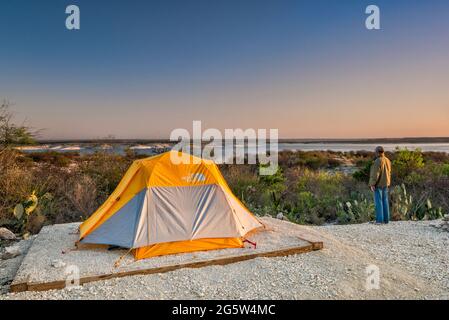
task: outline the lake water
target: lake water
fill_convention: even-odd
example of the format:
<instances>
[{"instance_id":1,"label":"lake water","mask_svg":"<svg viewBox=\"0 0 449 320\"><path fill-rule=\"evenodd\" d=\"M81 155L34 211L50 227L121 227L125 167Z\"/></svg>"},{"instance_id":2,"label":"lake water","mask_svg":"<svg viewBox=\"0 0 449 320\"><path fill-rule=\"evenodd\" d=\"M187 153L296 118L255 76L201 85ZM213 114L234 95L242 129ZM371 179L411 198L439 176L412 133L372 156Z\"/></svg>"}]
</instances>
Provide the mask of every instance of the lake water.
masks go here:
<instances>
[{"instance_id":1,"label":"lake water","mask_svg":"<svg viewBox=\"0 0 449 320\"><path fill-rule=\"evenodd\" d=\"M65 152L78 152L81 154L92 154L99 151L103 151L115 154L125 154L127 149L132 149L135 153L143 155L151 155L170 150L170 144L157 144L136 145L114 144L95 145L79 144L54 144L17 148L25 152L44 152L48 151ZM286 150L319 151L327 151L327 150L344 152L355 151L373 151L378 144L360 143L279 143L279 151ZM423 151L429 151L449 153L449 143L387 143L382 145L386 151L394 151L397 147L402 148L407 148L411 150L419 148ZM248 152L252 154L256 153L257 149L255 145L251 143L248 146ZM242 149L243 145L237 145L237 149ZM215 151L219 152L220 148Z\"/></svg>"},{"instance_id":2,"label":"lake water","mask_svg":"<svg viewBox=\"0 0 449 320\"><path fill-rule=\"evenodd\" d=\"M279 150L292 150L315 151L324 151L328 150L345 152L352 151L372 151L380 144L375 144L353 143L307 143L279 143ZM401 143L397 144L391 143L381 144L386 151L394 151L397 147L402 148L408 148L409 150L413 150L419 148L423 151L445 152L449 154L449 143Z\"/></svg>"}]
</instances>

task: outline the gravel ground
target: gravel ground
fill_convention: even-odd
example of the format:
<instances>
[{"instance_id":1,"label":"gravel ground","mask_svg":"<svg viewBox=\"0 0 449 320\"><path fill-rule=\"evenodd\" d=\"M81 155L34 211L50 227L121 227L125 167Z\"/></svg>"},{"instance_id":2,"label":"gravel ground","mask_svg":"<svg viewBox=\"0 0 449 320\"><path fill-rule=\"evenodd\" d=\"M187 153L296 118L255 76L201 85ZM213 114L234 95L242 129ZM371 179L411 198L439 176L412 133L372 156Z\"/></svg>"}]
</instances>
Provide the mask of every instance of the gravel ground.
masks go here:
<instances>
[{"instance_id":1,"label":"gravel ground","mask_svg":"<svg viewBox=\"0 0 449 320\"><path fill-rule=\"evenodd\" d=\"M261 258L224 266L214 266L197 269L183 269L168 273L120 278L90 283L78 288L40 292L28 292L0 295L0 299L449 299L449 233L432 227L433 222L396 222L381 226L370 224L348 225L343 226L305 227L309 233L324 240L324 250L287 257L271 258ZM367 265L376 265L380 270L379 289L367 290L366 285L367 279L366 270Z\"/></svg>"},{"instance_id":2,"label":"gravel ground","mask_svg":"<svg viewBox=\"0 0 449 320\"><path fill-rule=\"evenodd\" d=\"M273 251L294 246L309 246L308 242L298 239L302 235L302 228L294 224L268 217L261 218L269 229L265 232L259 232L248 237L258 244L256 249L246 243L244 248L204 251L173 255L168 255L135 261L131 254L127 254L127 250L117 250L109 251L103 248L75 250L66 250L72 248L79 237L77 231L79 223L62 224L44 227L34 241L15 278L14 283L38 283L58 281L66 281L65 268L69 266L78 266L80 277L87 277L133 270L149 269L157 267L178 265L198 261L203 261L223 257L236 256ZM113 264L121 258L120 266L116 269Z\"/></svg>"},{"instance_id":3,"label":"gravel ground","mask_svg":"<svg viewBox=\"0 0 449 320\"><path fill-rule=\"evenodd\" d=\"M6 259L0 259L0 298L1 300L1 295L7 292L9 288L9 285L13 280L24 258L25 254L29 249L35 238L33 235L30 239L26 240L22 240L16 243L12 242L8 245L16 248L21 254L12 258ZM5 253L5 248L0 248L0 256L3 256Z\"/></svg>"}]
</instances>

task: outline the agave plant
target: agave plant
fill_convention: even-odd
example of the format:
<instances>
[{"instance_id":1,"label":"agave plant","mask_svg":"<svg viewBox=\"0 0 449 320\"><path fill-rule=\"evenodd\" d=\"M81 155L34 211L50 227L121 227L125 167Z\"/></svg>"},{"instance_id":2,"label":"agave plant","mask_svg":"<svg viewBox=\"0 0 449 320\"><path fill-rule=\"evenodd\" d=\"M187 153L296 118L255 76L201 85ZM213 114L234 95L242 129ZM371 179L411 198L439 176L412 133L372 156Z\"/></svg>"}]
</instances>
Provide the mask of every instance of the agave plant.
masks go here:
<instances>
[{"instance_id":1,"label":"agave plant","mask_svg":"<svg viewBox=\"0 0 449 320\"><path fill-rule=\"evenodd\" d=\"M432 203L430 199L426 199L424 205L418 207L414 215L415 220L416 219L423 220L432 220L441 218L444 216L441 207L436 208L432 206Z\"/></svg>"}]
</instances>

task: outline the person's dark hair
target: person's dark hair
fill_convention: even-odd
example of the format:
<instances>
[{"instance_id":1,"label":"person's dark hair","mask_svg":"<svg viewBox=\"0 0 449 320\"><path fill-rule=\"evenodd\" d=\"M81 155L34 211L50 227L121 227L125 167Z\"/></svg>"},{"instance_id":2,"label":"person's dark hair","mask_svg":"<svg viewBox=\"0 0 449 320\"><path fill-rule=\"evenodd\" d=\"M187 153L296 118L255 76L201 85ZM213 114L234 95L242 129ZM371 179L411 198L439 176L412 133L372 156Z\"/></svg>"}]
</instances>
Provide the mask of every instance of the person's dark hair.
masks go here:
<instances>
[{"instance_id":1,"label":"person's dark hair","mask_svg":"<svg viewBox=\"0 0 449 320\"><path fill-rule=\"evenodd\" d=\"M379 154L384 154L384 152L385 152L383 147L381 146L377 146L375 150L376 153Z\"/></svg>"}]
</instances>

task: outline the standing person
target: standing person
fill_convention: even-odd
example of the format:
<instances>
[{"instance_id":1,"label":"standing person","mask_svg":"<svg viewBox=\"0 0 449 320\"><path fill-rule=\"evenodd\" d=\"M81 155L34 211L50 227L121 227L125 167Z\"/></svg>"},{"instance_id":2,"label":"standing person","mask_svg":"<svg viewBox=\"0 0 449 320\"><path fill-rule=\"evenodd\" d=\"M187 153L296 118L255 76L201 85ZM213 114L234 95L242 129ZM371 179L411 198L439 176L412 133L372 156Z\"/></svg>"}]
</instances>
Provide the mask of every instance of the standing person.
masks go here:
<instances>
[{"instance_id":1,"label":"standing person","mask_svg":"<svg viewBox=\"0 0 449 320\"><path fill-rule=\"evenodd\" d=\"M389 204L388 189L391 183L391 163L389 159L385 156L384 149L381 145L375 148L376 159L371 167L370 174L369 187L374 193L375 206L376 218L376 223L380 224L389 222L390 216Z\"/></svg>"}]
</instances>

